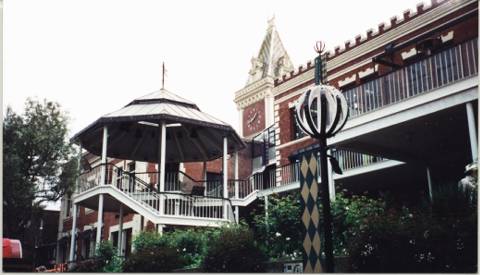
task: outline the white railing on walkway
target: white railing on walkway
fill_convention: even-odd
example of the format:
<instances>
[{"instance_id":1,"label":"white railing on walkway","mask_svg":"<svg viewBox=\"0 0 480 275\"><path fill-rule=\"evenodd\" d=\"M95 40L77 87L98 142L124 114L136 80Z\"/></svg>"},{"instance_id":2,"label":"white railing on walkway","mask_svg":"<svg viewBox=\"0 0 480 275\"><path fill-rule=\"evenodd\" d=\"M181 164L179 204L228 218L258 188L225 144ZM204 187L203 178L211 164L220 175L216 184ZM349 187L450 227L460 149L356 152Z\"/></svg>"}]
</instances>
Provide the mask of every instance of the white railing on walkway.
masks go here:
<instances>
[{"instance_id":1,"label":"white railing on walkway","mask_svg":"<svg viewBox=\"0 0 480 275\"><path fill-rule=\"evenodd\" d=\"M462 79L478 74L477 62L478 58L478 50L477 39L474 39L437 53L427 58L409 65L386 75L370 81L354 88L343 91L349 105L350 118L402 101L409 98L438 88Z\"/></svg>"}]
</instances>

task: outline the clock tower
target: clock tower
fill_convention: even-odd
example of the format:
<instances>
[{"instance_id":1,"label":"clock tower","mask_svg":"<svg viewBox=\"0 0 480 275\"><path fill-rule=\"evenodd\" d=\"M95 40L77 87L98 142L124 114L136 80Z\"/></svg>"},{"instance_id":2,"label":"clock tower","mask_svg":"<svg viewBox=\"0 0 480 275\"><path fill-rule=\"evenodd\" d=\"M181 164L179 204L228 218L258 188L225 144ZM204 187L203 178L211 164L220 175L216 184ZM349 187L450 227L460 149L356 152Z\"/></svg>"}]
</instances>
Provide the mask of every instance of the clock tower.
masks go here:
<instances>
[{"instance_id":1,"label":"clock tower","mask_svg":"<svg viewBox=\"0 0 480 275\"><path fill-rule=\"evenodd\" d=\"M252 57L251 62L251 67L245 87L235 93L235 102L239 111L240 131L240 135L246 138L251 138L265 129L273 125L274 121L273 100L273 94L274 80L286 73L293 70L293 66L276 30L274 22L274 17L268 21L268 27L257 57Z\"/></svg>"}]
</instances>

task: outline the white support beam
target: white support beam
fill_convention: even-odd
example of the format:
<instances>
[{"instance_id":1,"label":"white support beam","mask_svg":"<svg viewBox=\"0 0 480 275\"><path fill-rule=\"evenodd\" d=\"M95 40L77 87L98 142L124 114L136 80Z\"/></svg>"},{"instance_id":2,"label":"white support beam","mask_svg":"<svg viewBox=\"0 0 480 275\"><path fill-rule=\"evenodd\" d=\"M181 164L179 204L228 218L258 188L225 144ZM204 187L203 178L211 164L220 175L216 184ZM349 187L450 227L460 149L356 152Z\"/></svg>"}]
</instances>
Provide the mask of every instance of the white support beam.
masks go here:
<instances>
[{"instance_id":1,"label":"white support beam","mask_svg":"<svg viewBox=\"0 0 480 275\"><path fill-rule=\"evenodd\" d=\"M158 165L159 173L159 191L164 193L165 189L165 170L166 148L166 124L164 120L161 124L161 131L159 145L160 152L159 153L159 161ZM159 210L162 215L164 212L164 198L161 194L160 199L160 206Z\"/></svg>"},{"instance_id":2,"label":"white support beam","mask_svg":"<svg viewBox=\"0 0 480 275\"><path fill-rule=\"evenodd\" d=\"M98 248L99 245L101 240L101 234L103 223L103 208L104 198L104 194L99 194L99 201L98 212L97 221L96 240L96 247Z\"/></svg>"},{"instance_id":3,"label":"white support beam","mask_svg":"<svg viewBox=\"0 0 480 275\"><path fill-rule=\"evenodd\" d=\"M107 164L107 149L108 143L107 145L108 139L108 130L107 126L104 126L103 129L102 149L101 163L103 164L101 171L100 185L101 185L105 184L107 168L106 166Z\"/></svg>"},{"instance_id":4,"label":"white support beam","mask_svg":"<svg viewBox=\"0 0 480 275\"><path fill-rule=\"evenodd\" d=\"M329 193L330 201L333 202L335 201L335 184L333 176L333 170L330 161L327 161L327 165L329 181ZM332 155L330 149L328 149L327 152L328 155Z\"/></svg>"},{"instance_id":5,"label":"white support beam","mask_svg":"<svg viewBox=\"0 0 480 275\"><path fill-rule=\"evenodd\" d=\"M473 106L471 102L467 102L469 103L466 103L466 108L468 124L469 137L471 150L472 162L474 162L478 160L478 146L477 141L476 126L474 112Z\"/></svg>"},{"instance_id":6,"label":"white support beam","mask_svg":"<svg viewBox=\"0 0 480 275\"><path fill-rule=\"evenodd\" d=\"M74 261L75 259L75 252L76 236L77 218L77 205L75 202L73 205L73 212L72 210L73 219L71 233L70 252L69 257L69 261Z\"/></svg>"},{"instance_id":7,"label":"white support beam","mask_svg":"<svg viewBox=\"0 0 480 275\"><path fill-rule=\"evenodd\" d=\"M228 145L228 141L226 136L224 137L223 138L223 160L222 158L223 164L222 168L223 180L223 197L224 199L228 199L228 166L227 161ZM228 218L227 204L227 200L224 200L223 211L223 218L226 219Z\"/></svg>"},{"instance_id":8,"label":"white support beam","mask_svg":"<svg viewBox=\"0 0 480 275\"><path fill-rule=\"evenodd\" d=\"M234 181L235 179L234 185L235 191L234 189L236 199L239 199L239 184L238 179L239 181L239 170L238 155L238 151L234 153ZM237 224L239 221L239 209L238 205L236 206L235 207L235 220Z\"/></svg>"},{"instance_id":9,"label":"white support beam","mask_svg":"<svg viewBox=\"0 0 480 275\"><path fill-rule=\"evenodd\" d=\"M123 252L122 253L123 243L122 245L123 239L123 217L124 213L123 209L123 205L121 205L119 211L119 221L118 240L117 244L118 248L118 256L122 256Z\"/></svg>"}]
</instances>

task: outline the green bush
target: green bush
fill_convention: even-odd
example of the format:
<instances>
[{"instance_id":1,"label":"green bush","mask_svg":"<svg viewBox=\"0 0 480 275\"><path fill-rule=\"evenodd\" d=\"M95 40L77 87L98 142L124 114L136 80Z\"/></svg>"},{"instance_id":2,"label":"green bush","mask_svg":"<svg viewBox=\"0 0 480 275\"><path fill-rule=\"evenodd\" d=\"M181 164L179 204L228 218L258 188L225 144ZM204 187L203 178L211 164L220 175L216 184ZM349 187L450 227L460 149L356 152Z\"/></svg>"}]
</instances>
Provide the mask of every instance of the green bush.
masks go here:
<instances>
[{"instance_id":1,"label":"green bush","mask_svg":"<svg viewBox=\"0 0 480 275\"><path fill-rule=\"evenodd\" d=\"M186 268L199 267L206 253L209 239L208 237L209 233L203 230L195 230L189 229L187 230L177 230L170 233L166 233L163 237L167 239L170 246L179 250L185 262Z\"/></svg>"},{"instance_id":2,"label":"green bush","mask_svg":"<svg viewBox=\"0 0 480 275\"><path fill-rule=\"evenodd\" d=\"M75 264L75 266L69 269L68 272L80 272L84 273L95 272L102 272L103 267L102 264L99 260L95 259L91 259L83 261L82 261Z\"/></svg>"},{"instance_id":3,"label":"green bush","mask_svg":"<svg viewBox=\"0 0 480 275\"><path fill-rule=\"evenodd\" d=\"M433 273L442 272L477 272L477 235L476 214L471 214L464 217L446 215L442 216L435 216L427 211L409 211L405 209L400 212L391 209L385 215L372 217L367 220L363 230L351 239L349 248L351 264L353 271L360 272L429 272Z\"/></svg>"},{"instance_id":4,"label":"green bush","mask_svg":"<svg viewBox=\"0 0 480 275\"><path fill-rule=\"evenodd\" d=\"M291 257L295 258L301 256L302 242L303 242L302 223L300 219L301 213L300 214L299 196L290 195L281 197L277 195L273 195L269 197L269 212L268 219L265 219L265 215L263 211L257 214L253 217L255 238L259 241L259 245L266 255L273 259Z\"/></svg>"},{"instance_id":5,"label":"green bush","mask_svg":"<svg viewBox=\"0 0 480 275\"><path fill-rule=\"evenodd\" d=\"M253 233L244 225L232 225L227 227L222 227L220 232L217 238L210 240L210 244L205 258L202 265L202 270L206 272L260 272L264 271L264 263L267 258L264 254L258 247L254 239Z\"/></svg>"},{"instance_id":6,"label":"green bush","mask_svg":"<svg viewBox=\"0 0 480 275\"><path fill-rule=\"evenodd\" d=\"M184 260L178 250L168 246L160 246L158 247L147 247L133 253L125 262L123 268L123 272L170 272L176 269L183 267L185 264Z\"/></svg>"},{"instance_id":7,"label":"green bush","mask_svg":"<svg viewBox=\"0 0 480 275\"><path fill-rule=\"evenodd\" d=\"M95 258L84 261L78 262L75 267L70 270L72 272L122 272L122 259L116 255L117 251L116 249L110 241L102 241L96 250Z\"/></svg>"},{"instance_id":8,"label":"green bush","mask_svg":"<svg viewBox=\"0 0 480 275\"><path fill-rule=\"evenodd\" d=\"M169 245L168 244L167 242L168 240L164 238L157 232L143 231L135 237L133 241L133 246L135 251L139 251L148 248L152 248L157 247Z\"/></svg>"}]
</instances>

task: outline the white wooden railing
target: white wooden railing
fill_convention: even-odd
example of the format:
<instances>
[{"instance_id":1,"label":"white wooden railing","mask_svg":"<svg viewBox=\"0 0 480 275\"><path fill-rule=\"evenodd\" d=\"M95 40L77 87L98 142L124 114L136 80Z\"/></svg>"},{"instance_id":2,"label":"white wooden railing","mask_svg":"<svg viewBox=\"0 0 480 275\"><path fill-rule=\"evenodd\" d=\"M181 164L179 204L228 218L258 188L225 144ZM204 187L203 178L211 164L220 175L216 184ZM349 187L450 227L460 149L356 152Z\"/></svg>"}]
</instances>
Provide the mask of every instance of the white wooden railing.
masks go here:
<instances>
[{"instance_id":1,"label":"white wooden railing","mask_svg":"<svg viewBox=\"0 0 480 275\"><path fill-rule=\"evenodd\" d=\"M79 177L79 183L76 190L77 194L85 192L99 185L101 180L101 173L105 172L105 183L114 187L133 199L141 203L144 207L158 215L192 217L208 219L223 219L223 214L225 207L227 212L228 220L233 221L233 209L230 200L219 197L201 196L193 195L182 191L182 186L190 185L188 182L193 180L180 173L167 173L166 178L166 192L159 192L155 184L155 177L159 174L153 173L129 173L113 165L109 164L107 165L99 165L88 171L83 172Z\"/></svg>"},{"instance_id":2,"label":"white wooden railing","mask_svg":"<svg viewBox=\"0 0 480 275\"><path fill-rule=\"evenodd\" d=\"M412 97L438 88L468 77L478 74L478 48L477 39L474 39L437 53L427 58L411 64L402 68L353 88L343 91L348 103L349 107L350 118L352 118L404 100Z\"/></svg>"}]
</instances>

